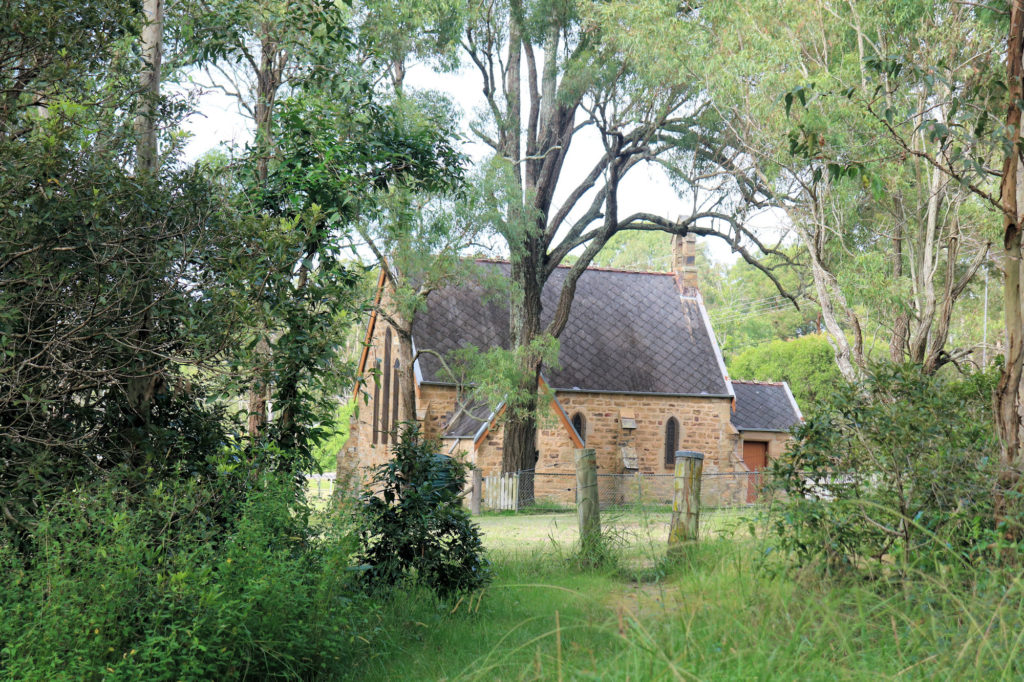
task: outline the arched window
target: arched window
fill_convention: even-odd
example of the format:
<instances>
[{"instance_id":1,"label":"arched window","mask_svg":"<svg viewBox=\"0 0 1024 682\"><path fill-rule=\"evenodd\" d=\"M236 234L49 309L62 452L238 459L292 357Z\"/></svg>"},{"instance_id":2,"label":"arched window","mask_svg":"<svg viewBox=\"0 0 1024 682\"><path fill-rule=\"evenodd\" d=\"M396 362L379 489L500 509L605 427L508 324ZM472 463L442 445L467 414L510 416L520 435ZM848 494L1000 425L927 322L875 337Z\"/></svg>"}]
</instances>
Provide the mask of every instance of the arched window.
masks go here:
<instances>
[{"instance_id":1,"label":"arched window","mask_svg":"<svg viewBox=\"0 0 1024 682\"><path fill-rule=\"evenodd\" d=\"M372 428L373 434L372 443L377 445L379 438L379 417L380 397L381 379L380 370L381 362L378 358L375 362L374 383L373 414Z\"/></svg>"},{"instance_id":2,"label":"arched window","mask_svg":"<svg viewBox=\"0 0 1024 682\"><path fill-rule=\"evenodd\" d=\"M394 363L393 391L392 402L392 428L397 429L399 421L400 387L400 361L396 359Z\"/></svg>"},{"instance_id":3,"label":"arched window","mask_svg":"<svg viewBox=\"0 0 1024 682\"><path fill-rule=\"evenodd\" d=\"M389 422L390 412L391 384L391 352L392 334L389 327L385 334L383 366L383 376L381 422L380 430L382 434L382 442L387 445L390 426Z\"/></svg>"},{"instance_id":4,"label":"arched window","mask_svg":"<svg viewBox=\"0 0 1024 682\"><path fill-rule=\"evenodd\" d=\"M586 437L585 433L586 421L581 413L577 412L572 416L571 421L573 427L585 445Z\"/></svg>"},{"instance_id":5,"label":"arched window","mask_svg":"<svg viewBox=\"0 0 1024 682\"><path fill-rule=\"evenodd\" d=\"M665 439L664 462L666 467L674 468L675 464L675 453L678 449L679 445L679 424L675 417L671 417L666 421L665 434Z\"/></svg>"}]
</instances>

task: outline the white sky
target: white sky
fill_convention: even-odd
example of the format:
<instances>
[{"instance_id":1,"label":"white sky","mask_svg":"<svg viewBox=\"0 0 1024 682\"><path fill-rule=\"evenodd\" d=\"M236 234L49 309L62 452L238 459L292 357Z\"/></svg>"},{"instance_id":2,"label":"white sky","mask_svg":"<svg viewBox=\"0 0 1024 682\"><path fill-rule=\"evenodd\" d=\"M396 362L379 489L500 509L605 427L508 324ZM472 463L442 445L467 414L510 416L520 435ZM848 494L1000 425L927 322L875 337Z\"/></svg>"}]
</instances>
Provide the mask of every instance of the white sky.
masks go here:
<instances>
[{"instance_id":1,"label":"white sky","mask_svg":"<svg viewBox=\"0 0 1024 682\"><path fill-rule=\"evenodd\" d=\"M186 159L194 159L222 144L241 146L252 139L252 131L246 118L239 114L237 103L233 98L216 91L204 93L199 99L198 111L186 121L185 130L192 135L185 149ZM633 169L620 184L619 210L622 217L641 210L673 219L690 214L693 204L692 197L684 200L676 193L663 169L653 164L641 164ZM463 133L466 140L464 151L475 162L481 161L491 151L486 145L477 141L468 129L475 112L485 105L476 73L468 69L455 73L438 73L421 65L414 65L407 72L406 87L439 91L449 96L463 111ZM595 134L584 131L575 138L562 171L563 180L555 197L555 206L574 185L573 179L587 174L604 150ZM737 258L722 239L706 238L712 257L717 261L732 262ZM765 215L760 222L766 239L773 241L778 231L771 226L777 219ZM582 210L590 203L585 196L578 207Z\"/></svg>"}]
</instances>

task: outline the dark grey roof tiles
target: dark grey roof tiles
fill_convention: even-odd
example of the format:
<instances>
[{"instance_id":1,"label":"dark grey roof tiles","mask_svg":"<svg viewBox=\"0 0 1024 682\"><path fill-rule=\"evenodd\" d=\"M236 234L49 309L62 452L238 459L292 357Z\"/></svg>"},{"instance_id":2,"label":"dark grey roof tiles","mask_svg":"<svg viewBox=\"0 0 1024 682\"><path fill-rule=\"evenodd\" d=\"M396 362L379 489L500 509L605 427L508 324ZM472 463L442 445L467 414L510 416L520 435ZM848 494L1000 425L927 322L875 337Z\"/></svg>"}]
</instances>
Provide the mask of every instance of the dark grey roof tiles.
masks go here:
<instances>
[{"instance_id":1,"label":"dark grey roof tiles","mask_svg":"<svg viewBox=\"0 0 1024 682\"><path fill-rule=\"evenodd\" d=\"M788 388L783 383L751 382L734 381L732 383L736 398L735 410L731 419L732 424L739 430L768 431L787 431L800 422L800 416Z\"/></svg>"},{"instance_id":2,"label":"dark grey roof tiles","mask_svg":"<svg viewBox=\"0 0 1024 682\"><path fill-rule=\"evenodd\" d=\"M458 408L450 421L445 427L443 438L471 438L475 436L483 425L492 418L493 412L488 406L486 401L470 398L468 403Z\"/></svg>"},{"instance_id":3,"label":"dark grey roof tiles","mask_svg":"<svg viewBox=\"0 0 1024 682\"><path fill-rule=\"evenodd\" d=\"M544 368L550 387L561 390L579 389L601 392L625 392L724 396L730 393L698 298L680 298L673 275L589 269L579 279L569 319L560 339L559 369ZM481 262L484 276L462 285L433 292L428 298L427 309L418 313L412 330L417 348L433 350L443 355L469 344L481 349L497 346L509 348L509 319L507 295L484 287L479 281L497 279L487 276L499 273L507 278L510 269L508 263ZM552 317L568 269L557 268L542 291L542 323L546 325ZM429 382L450 383L436 357L424 354L419 359L423 379Z\"/></svg>"}]
</instances>

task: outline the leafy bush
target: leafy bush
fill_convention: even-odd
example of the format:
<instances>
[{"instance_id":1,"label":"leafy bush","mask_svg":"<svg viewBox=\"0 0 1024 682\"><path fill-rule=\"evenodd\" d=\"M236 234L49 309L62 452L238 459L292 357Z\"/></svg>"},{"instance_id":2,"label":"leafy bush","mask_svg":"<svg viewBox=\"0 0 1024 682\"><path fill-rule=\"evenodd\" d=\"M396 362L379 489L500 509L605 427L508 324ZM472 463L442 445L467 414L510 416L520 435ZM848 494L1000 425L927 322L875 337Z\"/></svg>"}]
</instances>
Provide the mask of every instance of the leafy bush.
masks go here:
<instances>
[{"instance_id":1,"label":"leafy bush","mask_svg":"<svg viewBox=\"0 0 1024 682\"><path fill-rule=\"evenodd\" d=\"M491 575L478 529L461 503L461 492L465 485L466 465L453 458L437 454L438 443L423 438L416 423L407 423L402 426L391 460L375 469L369 489L364 493L359 532L362 545L359 561L364 565L367 583L374 588L389 587L405 579L410 579L431 589L443 598L482 587L489 582Z\"/></svg>"},{"instance_id":2,"label":"leafy bush","mask_svg":"<svg viewBox=\"0 0 1024 682\"><path fill-rule=\"evenodd\" d=\"M357 400L353 399L337 409L330 432L319 442L313 446L312 453L317 465L322 472L333 471L337 468L337 456L349 437L349 421L357 404Z\"/></svg>"},{"instance_id":3,"label":"leafy bush","mask_svg":"<svg viewBox=\"0 0 1024 682\"><path fill-rule=\"evenodd\" d=\"M225 679L307 678L337 667L354 652L357 634L366 637L366 601L352 583L351 557L355 549L354 536L336 523L321 529L307 527L305 509L296 506L294 483L280 477L260 480L239 504L241 514L228 533L216 518L225 491L214 482L165 484L128 496L117 482L80 489L60 499L41 516L34 533L38 552L27 558L0 536L0 667L6 679Z\"/></svg>"},{"instance_id":4,"label":"leafy bush","mask_svg":"<svg viewBox=\"0 0 1024 682\"><path fill-rule=\"evenodd\" d=\"M822 558L827 571L871 567L886 573L893 564L899 574L911 568L931 570L942 564L976 562L995 538L992 503L995 463L998 447L990 411L992 376L980 373L958 381L927 375L915 366L878 365L862 385L839 384L814 417L799 427L791 451L772 465L776 485L786 493L774 517L773 530L782 547L803 564Z\"/></svg>"},{"instance_id":5,"label":"leafy bush","mask_svg":"<svg viewBox=\"0 0 1024 682\"><path fill-rule=\"evenodd\" d=\"M834 357L833 349L823 334L809 334L804 336L786 340L775 340L745 349L729 361L729 374L733 377L751 380L772 381L785 381L789 383L795 398L805 413L813 415L818 405L826 400L835 385L842 382Z\"/></svg>"}]
</instances>

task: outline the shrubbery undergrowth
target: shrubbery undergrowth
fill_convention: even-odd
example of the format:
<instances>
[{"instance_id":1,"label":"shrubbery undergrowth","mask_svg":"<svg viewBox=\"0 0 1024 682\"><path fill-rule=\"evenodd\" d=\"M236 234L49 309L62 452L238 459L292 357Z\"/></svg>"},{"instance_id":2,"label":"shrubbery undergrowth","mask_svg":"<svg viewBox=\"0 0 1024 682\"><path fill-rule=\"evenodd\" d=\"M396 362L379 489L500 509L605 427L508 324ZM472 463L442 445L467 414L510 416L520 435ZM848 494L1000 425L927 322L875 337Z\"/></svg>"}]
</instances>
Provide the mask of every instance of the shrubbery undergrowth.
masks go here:
<instances>
[{"instance_id":1,"label":"shrubbery undergrowth","mask_svg":"<svg viewBox=\"0 0 1024 682\"><path fill-rule=\"evenodd\" d=\"M362 548L358 558L364 569L367 584L374 588L389 588L403 581L412 581L427 587L443 598L483 587L490 581L490 570L477 525L473 523L461 499L466 477L466 466L457 459L439 454L438 442L422 438L417 425L406 423L402 428L389 461L375 469L368 489L364 495L359 525Z\"/></svg>"},{"instance_id":2,"label":"shrubbery undergrowth","mask_svg":"<svg viewBox=\"0 0 1024 682\"><path fill-rule=\"evenodd\" d=\"M992 375L978 374L957 381L925 373L915 366L879 365L861 385L839 384L827 402L819 406L817 415L798 428L795 445L772 468L776 484L785 494L773 509L771 525L777 544L801 565L817 565L831 572L864 568L885 575L903 575L912 570L932 571L949 564L972 565L998 554L990 551L1000 543L1001 533L994 521L993 495L998 444L992 425L991 406Z\"/></svg>"},{"instance_id":3,"label":"shrubbery undergrowth","mask_svg":"<svg viewBox=\"0 0 1024 682\"><path fill-rule=\"evenodd\" d=\"M0 539L0 670L5 679L70 680L110 678L160 680L301 678L342 666L366 632L369 602L356 591L350 567L355 537L333 522L321 528L307 525L307 512L291 480L285 477L262 478L238 504L239 517L226 527L215 515L226 489L215 481L167 483L128 496L117 481L83 487L60 498L40 519L33 535L36 550L30 555L18 553L10 542Z\"/></svg>"}]
</instances>

